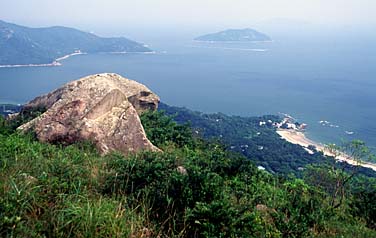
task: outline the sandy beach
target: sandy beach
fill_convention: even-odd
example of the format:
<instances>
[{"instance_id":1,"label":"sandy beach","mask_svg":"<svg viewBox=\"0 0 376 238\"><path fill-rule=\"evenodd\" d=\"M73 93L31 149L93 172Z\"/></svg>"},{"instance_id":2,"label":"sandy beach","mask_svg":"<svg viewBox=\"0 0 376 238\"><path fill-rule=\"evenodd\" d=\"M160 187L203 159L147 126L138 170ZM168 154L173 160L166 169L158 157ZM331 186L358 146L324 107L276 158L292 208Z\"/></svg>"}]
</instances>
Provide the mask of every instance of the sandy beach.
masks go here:
<instances>
[{"instance_id":1,"label":"sandy beach","mask_svg":"<svg viewBox=\"0 0 376 238\"><path fill-rule=\"evenodd\" d=\"M55 62L58 62L73 56L78 55L80 55L87 54L80 51L78 51L76 52L72 53L56 59L55 58Z\"/></svg>"},{"instance_id":2,"label":"sandy beach","mask_svg":"<svg viewBox=\"0 0 376 238\"><path fill-rule=\"evenodd\" d=\"M17 65L0 65L0 68L10 68L27 67L48 67L59 66L63 65L59 62L73 56L85 54L87 54L82 52L78 51L80 52L75 52L61 57L56 59L51 63L41 64L29 64L21 65L23 64Z\"/></svg>"},{"instance_id":3,"label":"sandy beach","mask_svg":"<svg viewBox=\"0 0 376 238\"><path fill-rule=\"evenodd\" d=\"M56 59L51 63L41 64L28 64L10 65L0 65L0 68L9 68L28 67L49 67L60 66L63 64L59 62L69 58L70 57L78 55L83 55L88 54L80 51L79 51L61 57ZM104 52L102 53L111 54L130 54L128 53L137 54L156 54L156 52L155 51L145 52L127 52L123 51L125 52Z\"/></svg>"},{"instance_id":4,"label":"sandy beach","mask_svg":"<svg viewBox=\"0 0 376 238\"><path fill-rule=\"evenodd\" d=\"M308 152L310 151L306 148L310 145L311 145L315 146L318 151L322 151L325 155L330 156L334 156L333 154L324 147L326 146L322 144L311 140L304 135L304 133L294 130L282 129L278 129L277 132L282 138L291 143L300 145L306 149ZM335 158L339 161L343 161L349 164L354 165L359 165L359 163L348 156L344 154L339 155ZM360 165L363 167L372 169L376 172L376 164L364 162L363 161Z\"/></svg>"},{"instance_id":5,"label":"sandy beach","mask_svg":"<svg viewBox=\"0 0 376 238\"><path fill-rule=\"evenodd\" d=\"M10 68L27 67L48 67L57 66L61 66L61 63L57 62L59 61L54 61L54 62L46 64L32 64L20 65L22 64L18 65L0 65L0 68Z\"/></svg>"}]
</instances>

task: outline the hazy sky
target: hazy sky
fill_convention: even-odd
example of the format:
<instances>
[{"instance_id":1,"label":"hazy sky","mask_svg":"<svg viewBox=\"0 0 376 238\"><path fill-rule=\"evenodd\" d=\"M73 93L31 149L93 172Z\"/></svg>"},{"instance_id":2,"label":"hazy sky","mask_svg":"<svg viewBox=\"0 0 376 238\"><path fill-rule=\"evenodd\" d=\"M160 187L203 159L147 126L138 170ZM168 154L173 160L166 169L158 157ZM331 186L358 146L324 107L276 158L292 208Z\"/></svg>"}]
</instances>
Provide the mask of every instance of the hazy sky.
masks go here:
<instances>
[{"instance_id":1,"label":"hazy sky","mask_svg":"<svg viewBox=\"0 0 376 238\"><path fill-rule=\"evenodd\" d=\"M190 28L211 26L236 27L242 27L251 26L259 22L277 18L285 18L301 20L316 24L323 24L336 26L353 25L376 26L376 0L57 0L0 0L0 19L26 25L37 26L63 25L81 27L98 29L108 27L116 28L121 27L172 27L181 26Z\"/></svg>"}]
</instances>

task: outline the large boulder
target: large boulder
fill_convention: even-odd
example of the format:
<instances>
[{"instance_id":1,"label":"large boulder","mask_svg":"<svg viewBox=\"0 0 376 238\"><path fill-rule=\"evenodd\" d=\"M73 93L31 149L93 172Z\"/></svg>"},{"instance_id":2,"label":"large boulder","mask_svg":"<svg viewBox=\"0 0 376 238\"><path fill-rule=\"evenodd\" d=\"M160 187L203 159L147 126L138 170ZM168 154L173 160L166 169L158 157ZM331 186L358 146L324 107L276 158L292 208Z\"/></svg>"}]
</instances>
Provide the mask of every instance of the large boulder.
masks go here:
<instances>
[{"instance_id":1,"label":"large boulder","mask_svg":"<svg viewBox=\"0 0 376 238\"><path fill-rule=\"evenodd\" d=\"M93 142L102 154L112 151L118 151L126 154L143 150L159 151L147 138L139 117L142 112L146 110L156 110L159 102L159 97L151 91L145 86L132 80L121 77L121 75L105 73L85 77L67 84L46 95L40 96L31 101L24 106L25 111L34 108L44 108L48 110L40 116L18 128L26 132L31 130L35 132L37 137L40 141L54 143L71 144L75 142L88 140Z\"/></svg>"}]
</instances>

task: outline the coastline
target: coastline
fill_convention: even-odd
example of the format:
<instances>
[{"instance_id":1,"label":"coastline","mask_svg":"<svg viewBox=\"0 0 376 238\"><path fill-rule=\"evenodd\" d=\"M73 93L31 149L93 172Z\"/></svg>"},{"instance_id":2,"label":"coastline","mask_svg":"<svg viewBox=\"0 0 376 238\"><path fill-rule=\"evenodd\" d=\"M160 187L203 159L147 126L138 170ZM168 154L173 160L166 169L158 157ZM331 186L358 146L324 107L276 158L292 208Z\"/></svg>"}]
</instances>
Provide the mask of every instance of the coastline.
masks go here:
<instances>
[{"instance_id":1,"label":"coastline","mask_svg":"<svg viewBox=\"0 0 376 238\"><path fill-rule=\"evenodd\" d=\"M58 62L64 60L68 58L76 55L79 55L88 54L80 51L75 51L77 52L72 53L56 59L55 60L54 62Z\"/></svg>"},{"instance_id":2,"label":"coastline","mask_svg":"<svg viewBox=\"0 0 376 238\"><path fill-rule=\"evenodd\" d=\"M0 65L0 68L10 68L27 67L52 67L59 66L63 65L59 62L73 56L78 55L87 54L80 51L78 51L67 55L65 55L63 56L54 60L52 63L38 64L29 64L21 65L23 64L15 65Z\"/></svg>"},{"instance_id":3,"label":"coastline","mask_svg":"<svg viewBox=\"0 0 376 238\"><path fill-rule=\"evenodd\" d=\"M72 53L61 57L56 59L51 63L39 64L28 64L10 65L0 65L0 68L10 68L29 67L53 67L60 66L63 64L59 62L69 58L70 57L78 55L83 55L88 54L80 51L78 51L73 53ZM156 54L156 52L155 51L152 51L148 52L104 52L102 53L113 54L127 54L131 53L146 54Z\"/></svg>"},{"instance_id":4,"label":"coastline","mask_svg":"<svg viewBox=\"0 0 376 238\"><path fill-rule=\"evenodd\" d=\"M0 65L0 68L11 68L28 67L48 67L61 66L61 63L57 62L59 61L54 61L54 62L46 64L33 64L21 65L23 64L17 65Z\"/></svg>"},{"instance_id":5,"label":"coastline","mask_svg":"<svg viewBox=\"0 0 376 238\"><path fill-rule=\"evenodd\" d=\"M305 149L310 153L314 152L310 150L307 147L311 145L316 147L317 150L323 152L324 155L334 157L334 154L329 151L323 144L316 142L306 137L304 133L296 130L288 129L282 129L278 128L276 132L284 139L289 142L295 144L302 146ZM371 163L367 162L361 162L360 164L356 161L352 159L348 155L344 154L341 154L335 158L337 160L341 162L345 162L351 165L355 165L355 166L359 165L363 167L372 169L372 170L376 171L376 164Z\"/></svg>"}]
</instances>

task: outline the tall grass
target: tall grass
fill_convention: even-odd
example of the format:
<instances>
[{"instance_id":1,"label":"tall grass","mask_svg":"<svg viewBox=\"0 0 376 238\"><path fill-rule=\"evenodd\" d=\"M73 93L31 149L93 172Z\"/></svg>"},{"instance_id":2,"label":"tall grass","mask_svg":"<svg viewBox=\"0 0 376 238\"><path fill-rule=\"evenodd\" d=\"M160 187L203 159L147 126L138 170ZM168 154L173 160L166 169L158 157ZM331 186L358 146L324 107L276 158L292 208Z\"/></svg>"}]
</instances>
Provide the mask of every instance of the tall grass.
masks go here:
<instances>
[{"instance_id":1,"label":"tall grass","mask_svg":"<svg viewBox=\"0 0 376 238\"><path fill-rule=\"evenodd\" d=\"M158 119L162 114L155 114L152 118L154 127L161 127L151 132L164 153L143 152L125 157L115 153L101 157L90 143L81 143L66 147L37 142L31 135L24 135L0 129L0 237L173 237L376 237L376 231L366 227L375 209L373 205L365 207L363 196L372 199L373 190L369 189L366 195L361 188L356 200L349 196L341 209L330 209L328 195L324 190L308 185L303 179L289 178L279 178L258 169L246 158L226 151L222 145L214 142L209 143L191 136L186 126L179 126L171 120L163 119L159 125ZM351 204L356 202L357 214ZM364 207L371 211L363 214ZM166 143L160 138L169 138Z\"/></svg>"}]
</instances>

